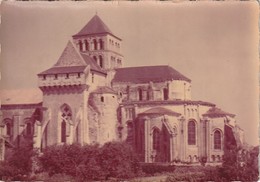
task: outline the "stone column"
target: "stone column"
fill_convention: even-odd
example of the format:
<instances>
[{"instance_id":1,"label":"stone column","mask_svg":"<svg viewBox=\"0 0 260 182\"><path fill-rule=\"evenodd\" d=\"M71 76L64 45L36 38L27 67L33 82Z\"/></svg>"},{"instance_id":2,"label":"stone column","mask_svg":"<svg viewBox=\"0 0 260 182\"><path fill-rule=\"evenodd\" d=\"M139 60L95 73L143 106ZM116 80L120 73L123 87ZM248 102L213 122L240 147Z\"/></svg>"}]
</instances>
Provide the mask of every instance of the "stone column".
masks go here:
<instances>
[{"instance_id":1,"label":"stone column","mask_svg":"<svg viewBox=\"0 0 260 182\"><path fill-rule=\"evenodd\" d=\"M36 148L40 148L41 146L42 135L41 134L41 125L40 121L38 121L36 120L34 124L34 128L33 143L33 147Z\"/></svg>"},{"instance_id":2,"label":"stone column","mask_svg":"<svg viewBox=\"0 0 260 182\"><path fill-rule=\"evenodd\" d=\"M145 148L145 162L151 162L150 159L150 143L149 145L150 139L149 124L149 120L146 116L144 119L145 119L144 124L144 137L145 141L144 143L145 145L144 150Z\"/></svg>"},{"instance_id":3,"label":"stone column","mask_svg":"<svg viewBox=\"0 0 260 182\"><path fill-rule=\"evenodd\" d=\"M0 161L3 161L5 156L5 141L1 136L0 138Z\"/></svg>"},{"instance_id":4,"label":"stone column","mask_svg":"<svg viewBox=\"0 0 260 182\"><path fill-rule=\"evenodd\" d=\"M19 112L15 112L17 113L14 113L13 120L13 131L12 138L10 138L10 141L15 141L15 142L17 145L18 147L20 144L20 131L21 133L20 129L21 115L23 113Z\"/></svg>"}]
</instances>

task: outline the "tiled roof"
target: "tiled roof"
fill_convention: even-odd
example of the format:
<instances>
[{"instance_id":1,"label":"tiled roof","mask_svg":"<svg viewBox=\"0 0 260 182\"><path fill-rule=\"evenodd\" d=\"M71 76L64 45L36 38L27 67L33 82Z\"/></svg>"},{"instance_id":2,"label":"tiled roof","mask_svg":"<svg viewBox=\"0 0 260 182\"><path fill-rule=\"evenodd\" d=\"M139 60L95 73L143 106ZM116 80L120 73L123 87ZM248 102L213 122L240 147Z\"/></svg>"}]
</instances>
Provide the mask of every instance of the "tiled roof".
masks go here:
<instances>
[{"instance_id":1,"label":"tiled roof","mask_svg":"<svg viewBox=\"0 0 260 182\"><path fill-rule=\"evenodd\" d=\"M105 86L102 87L99 87L95 90L92 92L101 94L103 93L107 93L116 94L118 93L109 87Z\"/></svg>"},{"instance_id":2,"label":"tiled roof","mask_svg":"<svg viewBox=\"0 0 260 182\"><path fill-rule=\"evenodd\" d=\"M54 66L58 67L71 66L82 66L86 65L85 61L82 58L79 52L72 42L70 41L69 41L66 46L57 62Z\"/></svg>"},{"instance_id":3,"label":"tiled roof","mask_svg":"<svg viewBox=\"0 0 260 182\"><path fill-rule=\"evenodd\" d=\"M180 116L181 114L170 110L162 107L154 107L156 108L152 108L146 111L139 114L139 116L148 115L169 115L176 116Z\"/></svg>"},{"instance_id":4,"label":"tiled roof","mask_svg":"<svg viewBox=\"0 0 260 182\"><path fill-rule=\"evenodd\" d=\"M71 73L83 72L88 65L90 65L90 69L93 71L96 71L101 73L106 74L94 60L94 59L87 55L86 55L79 53L79 52L72 42L69 41L66 46L56 64L52 67L51 68L40 73L38 75L50 74L54 74Z\"/></svg>"},{"instance_id":5,"label":"tiled roof","mask_svg":"<svg viewBox=\"0 0 260 182\"><path fill-rule=\"evenodd\" d=\"M209 118L224 117L226 116L235 117L235 115L221 110L222 109L215 107L210 108L205 114L202 115L204 116L211 117Z\"/></svg>"},{"instance_id":6,"label":"tiled roof","mask_svg":"<svg viewBox=\"0 0 260 182\"><path fill-rule=\"evenodd\" d=\"M73 66L69 67L53 67L38 74L38 75L53 74L71 73L79 73L83 72L86 68L86 66Z\"/></svg>"},{"instance_id":7,"label":"tiled roof","mask_svg":"<svg viewBox=\"0 0 260 182\"><path fill-rule=\"evenodd\" d=\"M103 70L101 68L96 62L95 60L94 62L94 59L87 55L83 54L81 54L81 55L88 66L89 64L91 69L91 70L95 71L105 74L107 73Z\"/></svg>"},{"instance_id":8,"label":"tiled roof","mask_svg":"<svg viewBox=\"0 0 260 182\"><path fill-rule=\"evenodd\" d=\"M206 106L215 107L215 104L209 102L201 101L184 100L158 100L160 101L154 100L156 101L150 100L152 101L148 100L150 101L126 101L120 104L123 105L131 105L135 104L139 106L150 105L181 105L185 104L190 105L202 105Z\"/></svg>"},{"instance_id":9,"label":"tiled roof","mask_svg":"<svg viewBox=\"0 0 260 182\"><path fill-rule=\"evenodd\" d=\"M108 33L113 35L113 34L109 28L107 26L100 18L98 15L95 15L79 32L77 34L73 35L73 37L78 36L88 35L95 34Z\"/></svg>"},{"instance_id":10,"label":"tiled roof","mask_svg":"<svg viewBox=\"0 0 260 182\"><path fill-rule=\"evenodd\" d=\"M166 65L161 65L163 66L152 66L134 67L120 68L116 69L116 73L113 82L121 82L140 83L156 82L160 82L170 80L184 80L189 82L192 81L171 67Z\"/></svg>"},{"instance_id":11,"label":"tiled roof","mask_svg":"<svg viewBox=\"0 0 260 182\"><path fill-rule=\"evenodd\" d=\"M1 105L10 105L27 104L37 104L42 102L43 101L42 94L41 90L37 88L33 88L35 89L28 89L10 90L0 90L0 95Z\"/></svg>"}]
</instances>

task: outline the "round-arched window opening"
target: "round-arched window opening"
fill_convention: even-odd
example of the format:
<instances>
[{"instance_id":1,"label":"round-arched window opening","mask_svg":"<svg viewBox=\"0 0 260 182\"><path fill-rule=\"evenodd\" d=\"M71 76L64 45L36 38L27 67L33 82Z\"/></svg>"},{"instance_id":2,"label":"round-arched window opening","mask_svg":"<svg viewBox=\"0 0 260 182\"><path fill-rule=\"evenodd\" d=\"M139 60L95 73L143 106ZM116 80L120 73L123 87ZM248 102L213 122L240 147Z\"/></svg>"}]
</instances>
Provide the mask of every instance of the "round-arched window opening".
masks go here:
<instances>
[{"instance_id":1,"label":"round-arched window opening","mask_svg":"<svg viewBox=\"0 0 260 182\"><path fill-rule=\"evenodd\" d=\"M101 96L100 100L102 101L100 102L104 102L104 96Z\"/></svg>"}]
</instances>

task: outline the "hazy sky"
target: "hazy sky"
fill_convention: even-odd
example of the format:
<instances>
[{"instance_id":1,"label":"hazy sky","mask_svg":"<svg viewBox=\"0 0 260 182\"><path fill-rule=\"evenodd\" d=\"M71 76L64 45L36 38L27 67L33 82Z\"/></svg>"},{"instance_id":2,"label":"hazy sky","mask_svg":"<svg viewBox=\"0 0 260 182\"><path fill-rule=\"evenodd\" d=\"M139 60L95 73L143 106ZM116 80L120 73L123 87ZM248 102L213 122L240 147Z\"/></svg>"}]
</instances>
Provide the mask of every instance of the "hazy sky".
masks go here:
<instances>
[{"instance_id":1,"label":"hazy sky","mask_svg":"<svg viewBox=\"0 0 260 182\"><path fill-rule=\"evenodd\" d=\"M1 70L2 74L1 89L12 89L37 87L37 78L36 74L52 66L58 59L68 40L82 28L97 12L113 33L123 39L122 53L125 57L125 66L156 65L170 65L192 80L192 99L213 102L223 110L237 115L237 122L245 131L247 142L251 144L258 144L258 2L231 2L215 1L213 2L189 2L183 3L161 2L39 2L2 2L1 48Z\"/></svg>"}]
</instances>

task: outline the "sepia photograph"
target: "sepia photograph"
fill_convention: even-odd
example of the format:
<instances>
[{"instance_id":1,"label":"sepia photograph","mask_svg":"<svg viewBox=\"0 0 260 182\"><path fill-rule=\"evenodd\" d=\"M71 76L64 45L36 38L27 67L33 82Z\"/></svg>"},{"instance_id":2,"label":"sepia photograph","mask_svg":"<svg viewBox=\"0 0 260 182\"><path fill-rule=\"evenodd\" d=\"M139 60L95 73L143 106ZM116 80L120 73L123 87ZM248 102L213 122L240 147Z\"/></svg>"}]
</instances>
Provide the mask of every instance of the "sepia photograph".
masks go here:
<instances>
[{"instance_id":1,"label":"sepia photograph","mask_svg":"<svg viewBox=\"0 0 260 182\"><path fill-rule=\"evenodd\" d=\"M126 1L34 2L3 1L1 5L1 17L0 40L1 47L0 62L1 79L0 86L0 181L69 181L73 182L98 181L166 182L183 181L257 181L259 174L258 169L259 137L259 72L259 6L257 1L159 1L131 2Z\"/></svg>"}]
</instances>

